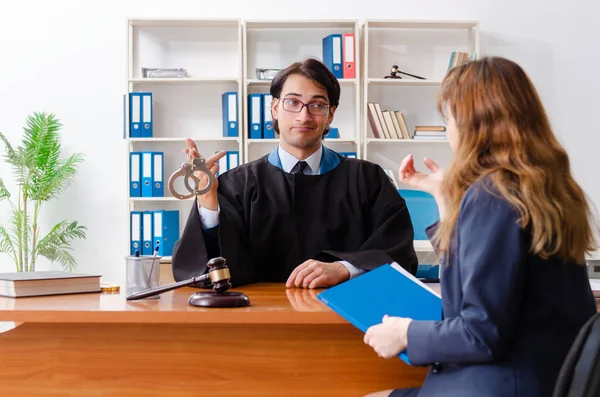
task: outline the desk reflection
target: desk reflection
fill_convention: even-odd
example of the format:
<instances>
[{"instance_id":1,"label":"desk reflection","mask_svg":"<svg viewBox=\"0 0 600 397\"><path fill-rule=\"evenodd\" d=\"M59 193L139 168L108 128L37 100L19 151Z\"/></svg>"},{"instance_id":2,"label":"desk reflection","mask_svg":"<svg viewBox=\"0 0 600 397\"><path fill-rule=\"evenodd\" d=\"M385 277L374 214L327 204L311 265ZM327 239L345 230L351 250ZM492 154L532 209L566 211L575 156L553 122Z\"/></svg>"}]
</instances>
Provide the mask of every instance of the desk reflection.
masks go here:
<instances>
[{"instance_id":1,"label":"desk reflection","mask_svg":"<svg viewBox=\"0 0 600 397\"><path fill-rule=\"evenodd\" d=\"M286 295L290 303L294 310L304 312L317 312L328 311L330 310L325 304L318 300L317 295L325 289L314 289L292 288L288 288L286 291Z\"/></svg>"}]
</instances>

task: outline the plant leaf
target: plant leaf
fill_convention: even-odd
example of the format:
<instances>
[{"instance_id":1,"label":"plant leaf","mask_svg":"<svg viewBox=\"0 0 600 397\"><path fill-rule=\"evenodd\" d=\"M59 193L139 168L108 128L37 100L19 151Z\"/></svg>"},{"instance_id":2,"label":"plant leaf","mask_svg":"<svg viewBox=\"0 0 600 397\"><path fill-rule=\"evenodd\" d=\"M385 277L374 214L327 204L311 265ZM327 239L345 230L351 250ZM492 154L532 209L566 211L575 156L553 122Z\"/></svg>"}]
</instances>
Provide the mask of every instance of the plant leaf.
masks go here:
<instances>
[{"instance_id":1,"label":"plant leaf","mask_svg":"<svg viewBox=\"0 0 600 397\"><path fill-rule=\"evenodd\" d=\"M76 264L74 257L70 253L70 243L77 238L86 239L87 227L79 225L77 221L70 222L62 221L54 226L50 232L40 240L37 246L38 255L44 256L52 262L58 262L66 269L71 271L75 268Z\"/></svg>"},{"instance_id":2,"label":"plant leaf","mask_svg":"<svg viewBox=\"0 0 600 397\"><path fill-rule=\"evenodd\" d=\"M5 136L0 131L0 140L2 140L6 148L6 151L4 155L4 158L7 163L13 166L13 173L16 179L16 183L20 186L25 185L27 177L27 170L24 165L23 152L22 148L18 148L15 150Z\"/></svg>"},{"instance_id":3,"label":"plant leaf","mask_svg":"<svg viewBox=\"0 0 600 397\"><path fill-rule=\"evenodd\" d=\"M80 154L74 154L63 163L57 163L54 169L46 169L44 174L39 174L31 190L31 198L35 200L40 200L47 201L59 194L72 184L77 171L77 165L83 162L83 156Z\"/></svg>"},{"instance_id":4,"label":"plant leaf","mask_svg":"<svg viewBox=\"0 0 600 397\"><path fill-rule=\"evenodd\" d=\"M10 198L11 196L10 192L9 192L4 183L1 177L0 180L0 201Z\"/></svg>"},{"instance_id":5,"label":"plant leaf","mask_svg":"<svg viewBox=\"0 0 600 397\"><path fill-rule=\"evenodd\" d=\"M27 124L24 129L23 144L23 152L24 164L29 173L25 191L28 196L35 195L35 192L44 181L51 179L56 170L60 153L60 141L59 131L61 127L61 123L57 120L53 114L39 113L37 112L27 118Z\"/></svg>"},{"instance_id":6,"label":"plant leaf","mask_svg":"<svg viewBox=\"0 0 600 397\"><path fill-rule=\"evenodd\" d=\"M11 237L4 227L0 226L0 238L1 236L0 245L0 252L6 253L10 254L13 258L13 261L16 257L16 254Z\"/></svg>"}]
</instances>

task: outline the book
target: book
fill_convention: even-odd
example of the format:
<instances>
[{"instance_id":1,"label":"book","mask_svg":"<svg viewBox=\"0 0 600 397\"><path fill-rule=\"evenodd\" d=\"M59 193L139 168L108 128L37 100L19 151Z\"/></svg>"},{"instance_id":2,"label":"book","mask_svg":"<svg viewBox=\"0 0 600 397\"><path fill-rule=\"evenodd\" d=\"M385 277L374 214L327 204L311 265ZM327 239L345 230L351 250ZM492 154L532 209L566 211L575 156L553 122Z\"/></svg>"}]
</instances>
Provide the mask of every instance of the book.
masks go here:
<instances>
[{"instance_id":1,"label":"book","mask_svg":"<svg viewBox=\"0 0 600 397\"><path fill-rule=\"evenodd\" d=\"M0 296L13 297L17 298L21 297L52 295L78 293L101 292L100 281L101 275L91 274L85 274L57 271L34 271L28 272L0 273Z\"/></svg>"},{"instance_id":2,"label":"book","mask_svg":"<svg viewBox=\"0 0 600 397\"><path fill-rule=\"evenodd\" d=\"M384 315L409 318L416 320L442 320L442 314L441 295L394 262L369 271L359 276L327 289L317 294L317 298L364 333L372 326L381 323ZM407 363L411 365L406 349L397 356Z\"/></svg>"}]
</instances>

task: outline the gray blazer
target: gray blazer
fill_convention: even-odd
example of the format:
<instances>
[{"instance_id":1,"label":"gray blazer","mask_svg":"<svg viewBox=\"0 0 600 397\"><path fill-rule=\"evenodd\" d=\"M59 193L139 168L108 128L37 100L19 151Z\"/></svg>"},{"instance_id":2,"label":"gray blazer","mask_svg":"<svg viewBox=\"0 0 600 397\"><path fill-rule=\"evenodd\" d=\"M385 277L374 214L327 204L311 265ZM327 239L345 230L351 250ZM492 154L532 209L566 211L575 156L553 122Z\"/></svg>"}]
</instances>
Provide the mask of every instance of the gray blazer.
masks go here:
<instances>
[{"instance_id":1,"label":"gray blazer","mask_svg":"<svg viewBox=\"0 0 600 397\"><path fill-rule=\"evenodd\" d=\"M561 365L580 328L597 311L585 266L568 265L559 258L544 259L527 251L531 241L531 234L517 226L518 213L505 199L490 193L483 185L494 191L491 181L487 180L470 186L462 201L452 252L448 261L444 260L441 277L443 321L412 321L408 331L408 357L414 365L432 365L418 396L475 397L496 396L500 397L521 396L526 397L551 396ZM430 239L437 225L434 224L426 230Z\"/></svg>"}]
</instances>

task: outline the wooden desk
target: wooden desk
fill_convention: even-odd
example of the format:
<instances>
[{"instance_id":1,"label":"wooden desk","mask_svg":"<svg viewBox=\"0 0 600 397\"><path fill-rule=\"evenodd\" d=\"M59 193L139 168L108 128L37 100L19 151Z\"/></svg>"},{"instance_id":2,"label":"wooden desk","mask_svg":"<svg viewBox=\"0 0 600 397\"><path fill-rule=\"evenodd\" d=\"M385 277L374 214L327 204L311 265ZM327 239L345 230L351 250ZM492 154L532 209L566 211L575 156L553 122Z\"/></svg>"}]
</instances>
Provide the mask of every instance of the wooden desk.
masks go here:
<instances>
[{"instance_id":1,"label":"wooden desk","mask_svg":"<svg viewBox=\"0 0 600 397\"><path fill-rule=\"evenodd\" d=\"M219 396L360 396L377 390L421 385L428 369L408 366L400 359L380 359L363 341L363 334L316 299L317 290L286 289L284 285L263 284L241 288L251 299L252 307L231 309L204 309L188 306L187 299L198 289L184 288L162 294L159 300L126 301L124 292L30 298L0 298L0 321L14 321L22 324L0 335L0 396Z\"/></svg>"}]
</instances>

